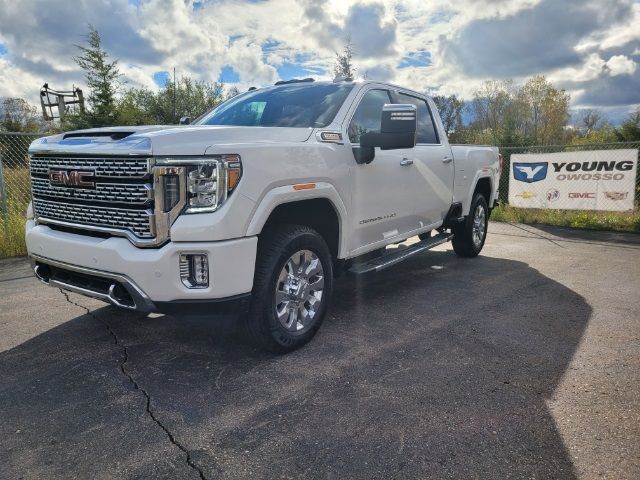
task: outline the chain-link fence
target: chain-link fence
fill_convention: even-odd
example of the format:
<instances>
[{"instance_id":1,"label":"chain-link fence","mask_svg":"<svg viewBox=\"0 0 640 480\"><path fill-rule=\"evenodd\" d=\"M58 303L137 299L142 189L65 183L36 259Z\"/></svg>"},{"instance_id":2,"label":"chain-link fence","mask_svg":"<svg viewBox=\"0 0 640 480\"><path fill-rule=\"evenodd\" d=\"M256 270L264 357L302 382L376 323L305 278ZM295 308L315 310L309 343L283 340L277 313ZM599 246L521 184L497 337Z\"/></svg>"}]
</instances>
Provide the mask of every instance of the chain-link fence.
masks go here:
<instances>
[{"instance_id":1,"label":"chain-link fence","mask_svg":"<svg viewBox=\"0 0 640 480\"><path fill-rule=\"evenodd\" d=\"M0 258L8 256L19 255L25 253L24 238L24 225L26 208L30 200L30 179L27 153L29 144L41 135L33 134L0 132ZM509 195L509 181L511 174L511 159L513 154L537 153L537 154L584 151L608 151L604 160L615 161L621 158L619 150L632 149L640 149L640 142L633 143L616 143L589 145L535 146L511 146L499 147L504 157L503 169L499 187L499 197L502 203L508 203ZM640 203L640 168L636 176L635 208L637 212Z\"/></svg>"},{"instance_id":2,"label":"chain-link fence","mask_svg":"<svg viewBox=\"0 0 640 480\"><path fill-rule=\"evenodd\" d=\"M562 181L590 181L600 178L614 180L623 177L629 164L619 164L630 159L629 153L621 150L640 150L640 142L621 142L613 143L574 145L528 146L507 146L498 148L504 157L503 168L499 186L499 198L502 203L509 203L509 183L512 176L512 156L516 154L533 154L538 155L541 162L551 159L550 165L544 167L549 169L548 175L558 178ZM571 200L581 200L579 196L593 195L594 192L586 192L574 187L575 192L568 192L576 198L556 198L556 189L549 189L545 198L539 199L540 203L548 208L564 208L571 209ZM614 187L609 191L600 193L604 199L607 193L612 202L626 200L630 201L634 191L620 191ZM636 169L635 179L628 179L630 183L635 183L635 206L636 210L640 203L640 169ZM564 153L569 152L598 152L587 157L574 158L567 156L544 157L545 154ZM522 185L526 186L527 174L534 178L535 172L535 167L526 168L520 173L525 181ZM524 186L519 194L526 200L527 195L534 195ZM637 151L633 156L637 158ZM585 196L582 200L589 200Z\"/></svg>"},{"instance_id":3,"label":"chain-link fence","mask_svg":"<svg viewBox=\"0 0 640 480\"><path fill-rule=\"evenodd\" d=\"M13 133L0 132L0 258L7 256L23 254L25 249L24 242L24 228L26 208L30 200L31 193L28 157L28 148L31 142L42 135L35 134Z\"/></svg>"}]
</instances>

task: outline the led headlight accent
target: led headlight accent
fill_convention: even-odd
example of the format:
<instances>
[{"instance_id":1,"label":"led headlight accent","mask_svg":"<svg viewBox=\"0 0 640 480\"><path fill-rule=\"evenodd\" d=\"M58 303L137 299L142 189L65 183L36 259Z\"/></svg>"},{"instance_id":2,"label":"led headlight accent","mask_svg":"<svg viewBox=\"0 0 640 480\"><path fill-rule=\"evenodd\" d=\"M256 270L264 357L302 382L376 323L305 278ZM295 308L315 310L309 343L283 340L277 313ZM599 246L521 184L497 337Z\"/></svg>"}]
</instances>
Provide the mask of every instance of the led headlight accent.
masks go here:
<instances>
[{"instance_id":1,"label":"led headlight accent","mask_svg":"<svg viewBox=\"0 0 640 480\"><path fill-rule=\"evenodd\" d=\"M164 193L164 200L163 211L168 212L172 210L177 204L180 200L180 189L179 176L175 174L169 174L167 175L163 175L162 178Z\"/></svg>"}]
</instances>

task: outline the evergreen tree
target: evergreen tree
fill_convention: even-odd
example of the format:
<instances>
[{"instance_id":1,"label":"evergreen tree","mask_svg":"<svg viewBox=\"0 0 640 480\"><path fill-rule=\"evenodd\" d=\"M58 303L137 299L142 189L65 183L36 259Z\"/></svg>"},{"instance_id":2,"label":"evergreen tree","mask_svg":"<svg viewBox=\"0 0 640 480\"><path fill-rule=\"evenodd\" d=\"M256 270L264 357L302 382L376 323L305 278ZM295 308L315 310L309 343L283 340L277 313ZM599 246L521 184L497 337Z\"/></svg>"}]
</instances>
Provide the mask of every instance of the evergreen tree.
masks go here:
<instances>
[{"instance_id":1,"label":"evergreen tree","mask_svg":"<svg viewBox=\"0 0 640 480\"><path fill-rule=\"evenodd\" d=\"M87 40L87 46L76 45L82 54L74 57L74 61L84 70L89 91L88 100L90 110L85 121L92 126L104 126L113 125L116 118L116 95L120 73L117 67L117 60L110 61L107 52L102 49L99 32L90 24Z\"/></svg>"},{"instance_id":2,"label":"evergreen tree","mask_svg":"<svg viewBox=\"0 0 640 480\"><path fill-rule=\"evenodd\" d=\"M344 48L342 53L336 52L336 58L333 70L334 75L334 79L340 78L353 80L355 77L355 73L357 69L353 66L352 60L353 56L353 48L350 40L348 40Z\"/></svg>"}]
</instances>

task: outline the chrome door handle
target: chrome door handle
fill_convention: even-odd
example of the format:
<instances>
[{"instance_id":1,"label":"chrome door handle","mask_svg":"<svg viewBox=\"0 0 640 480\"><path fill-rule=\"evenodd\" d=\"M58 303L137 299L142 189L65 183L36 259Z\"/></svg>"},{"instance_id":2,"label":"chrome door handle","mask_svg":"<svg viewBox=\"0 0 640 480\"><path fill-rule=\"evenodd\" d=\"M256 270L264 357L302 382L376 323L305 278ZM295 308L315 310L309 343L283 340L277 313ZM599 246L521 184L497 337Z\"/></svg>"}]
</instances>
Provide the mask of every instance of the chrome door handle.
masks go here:
<instances>
[{"instance_id":1,"label":"chrome door handle","mask_svg":"<svg viewBox=\"0 0 640 480\"><path fill-rule=\"evenodd\" d=\"M400 163L401 166L408 166L413 164L414 163L413 160L411 160L407 158L403 158L401 162Z\"/></svg>"},{"instance_id":2,"label":"chrome door handle","mask_svg":"<svg viewBox=\"0 0 640 480\"><path fill-rule=\"evenodd\" d=\"M444 163L449 163L453 161L453 157L445 156L442 161Z\"/></svg>"}]
</instances>

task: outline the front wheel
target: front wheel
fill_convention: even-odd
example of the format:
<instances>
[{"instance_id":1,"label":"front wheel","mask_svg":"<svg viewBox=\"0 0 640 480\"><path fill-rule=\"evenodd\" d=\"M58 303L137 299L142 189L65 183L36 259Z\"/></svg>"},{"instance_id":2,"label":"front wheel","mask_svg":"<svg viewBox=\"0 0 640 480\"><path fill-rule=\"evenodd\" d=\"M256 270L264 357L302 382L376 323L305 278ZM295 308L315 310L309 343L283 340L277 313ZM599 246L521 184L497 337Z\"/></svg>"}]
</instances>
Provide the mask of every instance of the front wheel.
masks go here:
<instances>
[{"instance_id":1,"label":"front wheel","mask_svg":"<svg viewBox=\"0 0 640 480\"><path fill-rule=\"evenodd\" d=\"M461 224L456 225L453 229L454 236L452 242L455 253L460 256L467 257L474 257L478 255L483 248L486 238L488 223L488 208L486 198L481 194L476 194L472 201L469 215L465 219Z\"/></svg>"},{"instance_id":2,"label":"front wheel","mask_svg":"<svg viewBox=\"0 0 640 480\"><path fill-rule=\"evenodd\" d=\"M320 327L327 310L332 291L333 274L331 256L325 241L316 231L308 227L295 225L280 225L265 232L260 240L257 257L251 308L246 321L247 329L252 337L262 346L272 351L283 352L294 350L310 341Z\"/></svg>"}]
</instances>

